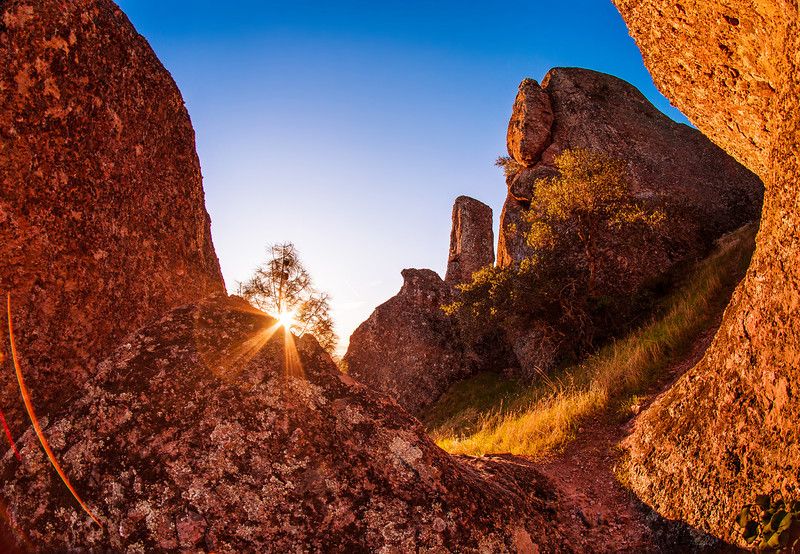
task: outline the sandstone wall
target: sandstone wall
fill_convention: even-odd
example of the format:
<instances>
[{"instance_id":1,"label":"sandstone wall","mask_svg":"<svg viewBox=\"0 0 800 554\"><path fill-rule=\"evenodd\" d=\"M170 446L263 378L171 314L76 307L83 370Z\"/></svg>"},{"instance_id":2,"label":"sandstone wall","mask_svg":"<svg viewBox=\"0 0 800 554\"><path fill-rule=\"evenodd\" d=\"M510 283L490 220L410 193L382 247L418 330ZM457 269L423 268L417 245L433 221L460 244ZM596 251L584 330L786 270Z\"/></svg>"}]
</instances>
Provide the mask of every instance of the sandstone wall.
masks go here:
<instances>
[{"instance_id":1,"label":"sandstone wall","mask_svg":"<svg viewBox=\"0 0 800 554\"><path fill-rule=\"evenodd\" d=\"M797 496L800 460L800 270L800 225L798 145L800 141L800 32L797 3L767 0L754 2L726 1L615 0L641 50L658 86L703 132L762 177L766 187L763 215L755 253L748 274L734 295L717 336L703 360L641 416L628 446L631 455L630 480L636 493L663 514L706 529L719 536L731 538L732 521L740 507L759 494L781 487Z\"/></svg>"},{"instance_id":2,"label":"sandstone wall","mask_svg":"<svg viewBox=\"0 0 800 554\"><path fill-rule=\"evenodd\" d=\"M192 125L175 82L125 16L110 0L7 0L0 3L0 292L11 291L18 346L35 403L43 414L76 395L80 384L92 373L95 361L109 353L122 337L171 308L225 289L211 239ZM12 379L5 379L0 402L18 432L20 398ZM7 327L0 324L0 360L8 355ZM5 376L14 374L9 364L1 366Z\"/></svg>"}]
</instances>

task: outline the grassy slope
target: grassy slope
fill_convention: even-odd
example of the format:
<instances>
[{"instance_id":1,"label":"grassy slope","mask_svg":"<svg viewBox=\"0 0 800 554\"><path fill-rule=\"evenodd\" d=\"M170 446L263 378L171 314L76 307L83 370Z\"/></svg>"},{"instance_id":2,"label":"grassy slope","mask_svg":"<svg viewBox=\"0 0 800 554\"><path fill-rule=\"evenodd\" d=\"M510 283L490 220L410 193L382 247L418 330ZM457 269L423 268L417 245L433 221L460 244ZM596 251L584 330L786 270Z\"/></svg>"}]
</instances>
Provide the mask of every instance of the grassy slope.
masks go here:
<instances>
[{"instance_id":1,"label":"grassy slope","mask_svg":"<svg viewBox=\"0 0 800 554\"><path fill-rule=\"evenodd\" d=\"M627 336L605 347L579 365L560 370L545 382L525 387L493 374L481 374L452 387L423 419L436 443L448 452L477 455L505 452L538 456L557 449L569 440L583 419L594 414L622 410L637 402L637 395L644 393L659 377L663 370L686 354L698 335L718 321L736 285L745 273L754 247L755 225L749 225L721 239L716 250L692 269L682 284L666 298L656 317Z\"/></svg>"}]
</instances>

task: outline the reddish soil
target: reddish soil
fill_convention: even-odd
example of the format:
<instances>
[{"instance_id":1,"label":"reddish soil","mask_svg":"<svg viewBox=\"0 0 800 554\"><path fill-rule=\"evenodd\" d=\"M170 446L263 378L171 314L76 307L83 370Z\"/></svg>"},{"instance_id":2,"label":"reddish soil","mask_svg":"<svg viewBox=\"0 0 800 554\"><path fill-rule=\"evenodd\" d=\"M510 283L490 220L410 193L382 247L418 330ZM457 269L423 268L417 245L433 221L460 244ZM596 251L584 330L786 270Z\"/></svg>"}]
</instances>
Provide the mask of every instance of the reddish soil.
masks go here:
<instances>
[{"instance_id":1,"label":"reddish soil","mask_svg":"<svg viewBox=\"0 0 800 554\"><path fill-rule=\"evenodd\" d=\"M539 461L539 468L551 481L559 496L556 509L560 517L573 520L564 522L561 530L568 538L569 546L588 552L732 552L737 550L683 524L666 520L652 511L618 481L614 474L614 468L620 461L622 452L618 445L631 431L633 416L627 417L612 413L605 413L585 422L572 442L560 453ZM716 329L706 331L697 339L689 353L669 368L643 399L642 408L652 402L658 394L669 388L674 381L698 362L710 344Z\"/></svg>"}]
</instances>

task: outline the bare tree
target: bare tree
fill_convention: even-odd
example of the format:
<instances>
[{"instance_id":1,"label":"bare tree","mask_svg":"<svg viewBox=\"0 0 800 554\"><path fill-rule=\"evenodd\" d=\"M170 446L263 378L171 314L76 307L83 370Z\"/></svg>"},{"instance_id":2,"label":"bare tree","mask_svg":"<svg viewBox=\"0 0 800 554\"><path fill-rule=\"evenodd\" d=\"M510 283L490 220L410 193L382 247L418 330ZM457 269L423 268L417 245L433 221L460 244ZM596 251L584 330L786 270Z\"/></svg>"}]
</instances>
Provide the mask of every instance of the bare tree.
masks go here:
<instances>
[{"instance_id":1,"label":"bare tree","mask_svg":"<svg viewBox=\"0 0 800 554\"><path fill-rule=\"evenodd\" d=\"M299 254L293 243L271 244L267 249L269 260L256 268L254 275L247 281L239 284L238 293L258 308L279 320L287 328L299 336L308 333L314 336L325 350L333 355L338 339L333 328L333 321L330 314L330 295L314 289L311 277L299 258Z\"/></svg>"}]
</instances>

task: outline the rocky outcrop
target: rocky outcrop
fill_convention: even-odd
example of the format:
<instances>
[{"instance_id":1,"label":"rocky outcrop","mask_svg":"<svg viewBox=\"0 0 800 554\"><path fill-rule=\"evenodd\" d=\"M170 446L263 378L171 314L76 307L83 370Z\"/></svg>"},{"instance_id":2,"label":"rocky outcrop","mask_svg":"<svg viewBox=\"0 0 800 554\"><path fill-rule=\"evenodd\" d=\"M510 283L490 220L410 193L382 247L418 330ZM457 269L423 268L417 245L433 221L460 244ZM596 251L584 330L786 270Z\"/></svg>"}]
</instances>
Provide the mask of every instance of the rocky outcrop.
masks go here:
<instances>
[{"instance_id":1,"label":"rocky outcrop","mask_svg":"<svg viewBox=\"0 0 800 554\"><path fill-rule=\"evenodd\" d=\"M0 278L0 292L10 291L19 350L36 405L45 414L73 396L94 370L95 362L109 353L122 337L172 308L225 289L211 239L192 125L174 82L145 41L110 0L8 0L0 3ZM16 432L21 429L19 394L12 379L4 379L0 403ZM6 327L0 329L0 360L8 359ZM9 363L1 366L5 375L14 375Z\"/></svg>"},{"instance_id":2,"label":"rocky outcrop","mask_svg":"<svg viewBox=\"0 0 800 554\"><path fill-rule=\"evenodd\" d=\"M406 269L402 271L404 283L398 294L375 309L368 319L357 328L351 336L348 350L344 358L348 372L352 377L377 390L387 393L412 414L418 415L445 392L452 383L469 375L472 369L454 319L447 316L440 307L452 301L452 289L434 271L427 269Z\"/></svg>"},{"instance_id":3,"label":"rocky outcrop","mask_svg":"<svg viewBox=\"0 0 800 554\"><path fill-rule=\"evenodd\" d=\"M452 214L452 227L447 270L445 278L446 283L453 285L470 281L473 273L483 268L494 264L494 241L492 211L490 207L479 201L466 196L460 196L455 201Z\"/></svg>"},{"instance_id":4,"label":"rocky outcrop","mask_svg":"<svg viewBox=\"0 0 800 554\"><path fill-rule=\"evenodd\" d=\"M649 260L645 265L627 264L631 268L638 268L636 274L616 275L613 281L625 280L624 288L635 290L644 282L666 271L677 263L704 254L720 236L756 218L760 208L762 186L757 177L739 164L695 129L675 122L660 112L633 86L615 77L590 70L575 68L553 68L540 85L528 78L521 84L509 125L509 153L521 166L508 180L509 192L501 218L497 257L499 266L507 267L533 254L524 238L529 225L524 218L536 181L556 174L553 163L555 156L564 150L580 148L602 152L627 164L628 175L637 197L649 205L668 212L668 225L661 240L648 240L634 250ZM529 144L537 146L521 150L517 145L526 131L530 133ZM541 118L540 125L533 125L530 119ZM542 96L549 98L549 109ZM542 129L548 129L546 138Z\"/></svg>"},{"instance_id":5,"label":"rocky outcrop","mask_svg":"<svg viewBox=\"0 0 800 554\"><path fill-rule=\"evenodd\" d=\"M308 335L295 343L302 370L286 371L284 352L288 345L274 321L239 301L222 296L176 309L134 334L102 364L72 405L45 421L45 431L75 488L102 524L102 529L80 510L48 463L30 430L19 441L25 465L18 465L9 451L2 461L2 490L8 516L0 524L23 530L30 548L37 551L214 552L463 552L555 552L567 550L547 505L554 501L542 476L527 461L500 457L452 458L432 443L419 423L387 397L373 392L339 371L326 353Z\"/></svg>"},{"instance_id":6,"label":"rocky outcrop","mask_svg":"<svg viewBox=\"0 0 800 554\"><path fill-rule=\"evenodd\" d=\"M541 88L535 80L529 78L522 81L519 87L507 133L507 148L509 153L515 160L524 165L532 165L538 162L542 154L551 141L551 130L554 120L554 116L549 94Z\"/></svg>"},{"instance_id":7,"label":"rocky outcrop","mask_svg":"<svg viewBox=\"0 0 800 554\"><path fill-rule=\"evenodd\" d=\"M707 135L763 178L766 188L764 207L755 253L748 274L733 296L715 340L702 361L641 415L627 445L630 453L629 478L632 488L643 500L668 517L679 518L722 537L732 538L734 515L757 494L781 488L796 498L800 480L796 467L800 466L800 264L800 210L797 203L800 174L797 150L800 139L800 59L800 25L797 4L767 0L762 2L720 1L615 0L660 89Z\"/></svg>"}]
</instances>

